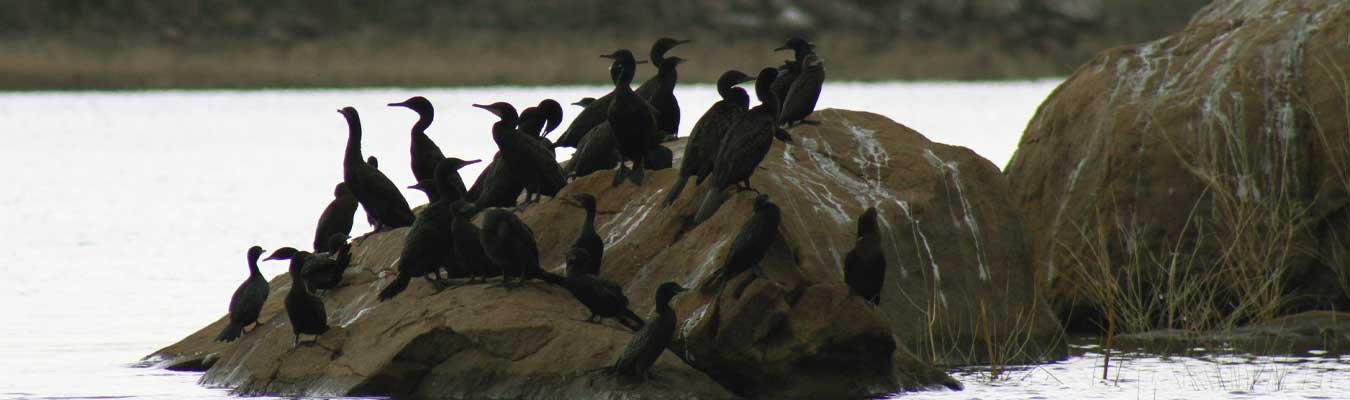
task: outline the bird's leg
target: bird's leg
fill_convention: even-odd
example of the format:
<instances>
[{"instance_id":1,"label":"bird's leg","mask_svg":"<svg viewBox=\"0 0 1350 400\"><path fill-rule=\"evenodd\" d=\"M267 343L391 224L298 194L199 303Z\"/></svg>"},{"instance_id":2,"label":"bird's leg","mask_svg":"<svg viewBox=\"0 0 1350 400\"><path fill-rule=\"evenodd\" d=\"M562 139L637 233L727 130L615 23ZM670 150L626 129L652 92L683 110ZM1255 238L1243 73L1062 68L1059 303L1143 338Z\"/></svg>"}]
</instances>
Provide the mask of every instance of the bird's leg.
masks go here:
<instances>
[{"instance_id":1,"label":"bird's leg","mask_svg":"<svg viewBox=\"0 0 1350 400\"><path fill-rule=\"evenodd\" d=\"M620 160L614 176L612 182L611 187L616 187L620 185L623 181L626 175L626 165L624 161Z\"/></svg>"},{"instance_id":2,"label":"bird's leg","mask_svg":"<svg viewBox=\"0 0 1350 400\"><path fill-rule=\"evenodd\" d=\"M293 343L291 347L294 348L298 346L299 342L299 334L294 334L293 339Z\"/></svg>"}]
</instances>

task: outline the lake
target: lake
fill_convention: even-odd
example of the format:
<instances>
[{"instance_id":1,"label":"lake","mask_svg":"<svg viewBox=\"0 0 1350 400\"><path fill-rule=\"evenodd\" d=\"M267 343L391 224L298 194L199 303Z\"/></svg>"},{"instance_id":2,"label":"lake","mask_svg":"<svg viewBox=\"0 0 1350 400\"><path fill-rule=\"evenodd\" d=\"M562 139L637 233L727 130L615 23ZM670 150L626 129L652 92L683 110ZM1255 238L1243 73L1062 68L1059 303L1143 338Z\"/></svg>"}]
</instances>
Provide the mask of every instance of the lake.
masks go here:
<instances>
[{"instance_id":1,"label":"lake","mask_svg":"<svg viewBox=\"0 0 1350 400\"><path fill-rule=\"evenodd\" d=\"M488 130L495 117L469 105L506 100L522 108L549 97L565 103L606 92L600 87L505 88L0 93L5 190L0 191L0 226L7 245L0 248L0 264L7 282L0 301L0 398L133 398L200 399L228 397L226 390L197 386L199 374L131 367L142 357L215 320L226 312L229 296L246 274L243 252L251 245L309 247L315 222L340 178L346 126L336 109L350 104L360 111L365 128L364 153L380 157L382 170L401 186L413 183L408 166L408 129L417 117L411 110L384 106L418 94L428 97L437 107L437 119L428 133L450 157L489 158L495 149ZM1350 378L1350 359L1311 354L1293 357L1255 357L1216 355L1168 358L1140 353L1126 358L1115 378L1100 381L1100 355L1088 344L1067 361L1016 369L993 379L980 369L954 371L968 391L905 394L917 398L1231 398L1275 395L1320 398L1343 397ZM1059 80L988 83L833 83L826 87L819 106L870 111L890 117L940 142L968 147L1001 167L1006 163L1037 106ZM683 109L682 136L717 96L708 85L681 85L677 90ZM269 277L284 272L284 262L262 266ZM404 190L413 205L426 202L420 191ZM483 168L480 163L462 171L467 182ZM358 214L354 236L370 230ZM580 108L565 105L568 121Z\"/></svg>"}]
</instances>

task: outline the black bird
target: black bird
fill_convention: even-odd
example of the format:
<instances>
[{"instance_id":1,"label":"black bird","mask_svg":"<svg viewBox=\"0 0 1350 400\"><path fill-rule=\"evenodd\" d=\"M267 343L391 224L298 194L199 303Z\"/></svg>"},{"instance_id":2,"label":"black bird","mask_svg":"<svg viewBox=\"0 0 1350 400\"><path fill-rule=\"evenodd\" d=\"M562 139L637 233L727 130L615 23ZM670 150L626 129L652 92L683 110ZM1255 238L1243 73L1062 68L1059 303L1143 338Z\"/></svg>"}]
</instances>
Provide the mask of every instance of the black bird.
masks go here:
<instances>
[{"instance_id":1,"label":"black bird","mask_svg":"<svg viewBox=\"0 0 1350 400\"><path fill-rule=\"evenodd\" d=\"M526 191L536 196L541 195L553 197L567 183L560 167L553 156L552 149L545 146L536 138L517 130L518 116L514 107L507 103L498 102L490 105L475 104L474 106L491 112L501 119L492 126L492 136L498 147L503 160L509 166L507 170L513 178L523 184Z\"/></svg>"},{"instance_id":2,"label":"black bird","mask_svg":"<svg viewBox=\"0 0 1350 400\"><path fill-rule=\"evenodd\" d=\"M639 331L645 323L642 319L628 308L629 301L618 284L603 279L587 272L588 264L592 263L588 252L584 248L574 247L567 253L566 276L563 286L581 303L592 313L586 322L599 323L605 318L612 318L633 331Z\"/></svg>"},{"instance_id":3,"label":"black bird","mask_svg":"<svg viewBox=\"0 0 1350 400\"><path fill-rule=\"evenodd\" d=\"M590 194L583 193L572 196L586 212L579 235L573 242L571 248L576 249L582 249L586 251L585 263L581 265L581 271L598 277L604 253L604 242L595 230L596 206L596 199Z\"/></svg>"},{"instance_id":4,"label":"black bird","mask_svg":"<svg viewBox=\"0 0 1350 400\"><path fill-rule=\"evenodd\" d=\"M309 292L305 279L301 278L302 270L307 257L292 257L289 262L289 271L292 278L292 286L284 301L286 311L292 325L294 337L293 346L300 344L300 335L315 335L314 343L317 343L319 337L329 330L326 313L325 306L320 298Z\"/></svg>"},{"instance_id":5,"label":"black bird","mask_svg":"<svg viewBox=\"0 0 1350 400\"><path fill-rule=\"evenodd\" d=\"M413 175L418 182L435 180L435 169L438 163L446 158L439 147L426 135L425 131L430 125L434 118L434 107L425 97L415 96L399 103L391 103L387 106L396 107L404 107L415 111L419 117L411 130L410 156Z\"/></svg>"},{"instance_id":6,"label":"black bird","mask_svg":"<svg viewBox=\"0 0 1350 400\"><path fill-rule=\"evenodd\" d=\"M587 107L597 100L591 97L585 97L575 102L570 104L573 105L579 106L583 108Z\"/></svg>"},{"instance_id":7,"label":"black bird","mask_svg":"<svg viewBox=\"0 0 1350 400\"><path fill-rule=\"evenodd\" d=\"M612 366L606 369L605 372L642 380L650 379L649 369L669 346L677 325L677 318L669 303L675 296L687 290L672 282L667 282L658 287L655 297L655 316L643 328L636 332L624 351Z\"/></svg>"},{"instance_id":8,"label":"black bird","mask_svg":"<svg viewBox=\"0 0 1350 400\"><path fill-rule=\"evenodd\" d=\"M885 257L880 245L880 234L878 224L878 215L875 207L870 207L858 217L857 234L857 241L854 248L847 253L844 262L844 278L852 293L858 295L873 305L879 305L885 277Z\"/></svg>"},{"instance_id":9,"label":"black bird","mask_svg":"<svg viewBox=\"0 0 1350 400\"><path fill-rule=\"evenodd\" d=\"M673 91L678 81L677 66L687 60L677 57L670 57L659 61L653 60L658 66L658 74L651 79L658 81L658 88L649 96L644 96L640 86L638 94L650 103L657 110L656 118L659 141L672 140L677 137L680 118L680 108Z\"/></svg>"},{"instance_id":10,"label":"black bird","mask_svg":"<svg viewBox=\"0 0 1350 400\"><path fill-rule=\"evenodd\" d=\"M582 139L572 156L566 172L568 177L573 178L583 177L600 170L614 169L619 164L621 156L615 146L613 132L608 122L604 122L597 126Z\"/></svg>"},{"instance_id":11,"label":"black bird","mask_svg":"<svg viewBox=\"0 0 1350 400\"><path fill-rule=\"evenodd\" d=\"M331 253L315 254L288 246L277 249L263 261L300 259L303 263L299 274L292 276L292 279L302 279L306 281L306 286L312 290L325 290L334 288L341 280L342 274L347 266L340 263L338 258L342 257L341 253L335 255ZM330 244L339 248L345 248L345 236L334 235Z\"/></svg>"},{"instance_id":12,"label":"black bird","mask_svg":"<svg viewBox=\"0 0 1350 400\"><path fill-rule=\"evenodd\" d=\"M264 250L258 246L252 246L247 253L247 262L250 273L248 277L236 290L232 296L229 307L229 322L217 337L215 341L229 342L239 338L244 332L244 328L250 325L254 325L256 329L260 312L269 294L269 284L259 271L257 262Z\"/></svg>"},{"instance_id":13,"label":"black bird","mask_svg":"<svg viewBox=\"0 0 1350 400\"><path fill-rule=\"evenodd\" d=\"M443 198L447 203L467 198L467 190L463 180L456 168L455 172L448 178L450 179L448 189L452 189L447 193L442 193L440 187L434 179L417 182L415 185L409 186L410 189L414 189L422 191L428 196L429 203L435 203ZM464 162L460 168L480 161L474 160L470 162Z\"/></svg>"},{"instance_id":14,"label":"black bird","mask_svg":"<svg viewBox=\"0 0 1350 400\"><path fill-rule=\"evenodd\" d=\"M779 67L780 73L777 80L772 87L772 91L781 103L785 100L792 84L800 72L798 68L802 60L805 58L806 54L814 52L814 44L807 41L799 37L792 37L784 45L774 49L774 51L793 50L794 55L793 59L784 61L783 65Z\"/></svg>"},{"instance_id":15,"label":"black bird","mask_svg":"<svg viewBox=\"0 0 1350 400\"><path fill-rule=\"evenodd\" d=\"M480 230L472 222L472 218L477 214L478 210L473 204L463 200L459 200L450 204L453 217L451 235L453 239L454 255L458 258L459 264L471 282L480 279L486 280L487 277L500 275L501 271L492 262L487 256L480 241Z\"/></svg>"},{"instance_id":16,"label":"black bird","mask_svg":"<svg viewBox=\"0 0 1350 400\"><path fill-rule=\"evenodd\" d=\"M424 277L440 290L448 285L447 280L441 274L442 268L452 268L457 263L453 251L452 226L453 222L450 207L451 200L444 196L424 208L420 217L415 221L407 235L399 261L397 278L378 294L378 298L382 301L390 299L402 292L414 277ZM435 175L438 191L451 192L454 178L459 168L481 161L477 160L466 161L456 158L447 158L437 165Z\"/></svg>"},{"instance_id":17,"label":"black bird","mask_svg":"<svg viewBox=\"0 0 1350 400\"><path fill-rule=\"evenodd\" d=\"M646 100L651 101L659 91L665 90L661 87L666 84L665 80L661 78L660 69L666 59L665 55L668 51L681 44L690 43L692 40L680 40L667 37L663 37L654 42L649 53L651 63L658 68L658 74L643 82L637 89L637 93Z\"/></svg>"},{"instance_id":18,"label":"black bird","mask_svg":"<svg viewBox=\"0 0 1350 400\"><path fill-rule=\"evenodd\" d=\"M668 148L658 143L654 143L648 152L644 159L644 167L648 170L661 170L673 167L673 152Z\"/></svg>"},{"instance_id":19,"label":"black bird","mask_svg":"<svg viewBox=\"0 0 1350 400\"><path fill-rule=\"evenodd\" d=\"M330 252L335 250L328 246L333 235L340 234L344 237L349 235L353 226L354 214L358 203L344 182L339 182L334 189L334 198L323 211L318 221L313 242L313 248L315 253Z\"/></svg>"},{"instance_id":20,"label":"black bird","mask_svg":"<svg viewBox=\"0 0 1350 400\"><path fill-rule=\"evenodd\" d=\"M713 169L710 174L712 181L693 221L694 225L700 223L713 215L727 196L724 189L734 184L741 185L743 189L750 189L749 181L756 168L768 152L775 134L779 131L777 124L777 100L769 90L777 72L772 68L764 68L758 75L756 83L756 93L761 103L742 116L729 130L714 161Z\"/></svg>"},{"instance_id":21,"label":"black bird","mask_svg":"<svg viewBox=\"0 0 1350 400\"><path fill-rule=\"evenodd\" d=\"M378 160L375 156L371 155L372 156L368 156L366 160L367 164L374 168L378 169Z\"/></svg>"},{"instance_id":22,"label":"black bird","mask_svg":"<svg viewBox=\"0 0 1350 400\"><path fill-rule=\"evenodd\" d=\"M539 265L538 248L531 228L516 217L512 212L499 208L483 210L484 215L480 231L480 242L486 254L495 266L503 272L502 285L509 288L522 285L532 278L541 278L552 283L561 284L563 278L544 272ZM513 284L509 282L512 277L517 278L517 283Z\"/></svg>"},{"instance_id":23,"label":"black bird","mask_svg":"<svg viewBox=\"0 0 1350 400\"><path fill-rule=\"evenodd\" d=\"M520 112L518 125L520 130L532 136L541 137L545 136L556 128L561 124L563 116L563 111L561 106L557 101L550 99L544 99L537 106L528 108Z\"/></svg>"},{"instance_id":24,"label":"black bird","mask_svg":"<svg viewBox=\"0 0 1350 400\"><path fill-rule=\"evenodd\" d=\"M614 133L614 141L622 158L612 186L618 186L624 178L629 178L636 186L641 186L645 159L657 139L656 111L648 102L633 92L631 85L636 63L631 52L625 49L621 49L601 57L615 59L615 64L619 69L615 83L614 96L609 105L608 121ZM626 171L624 161L632 161L633 167L631 172Z\"/></svg>"},{"instance_id":25,"label":"black bird","mask_svg":"<svg viewBox=\"0 0 1350 400\"><path fill-rule=\"evenodd\" d=\"M301 274L306 281L308 288L314 291L321 291L326 292L337 287L342 281L345 270L350 266L351 258L351 245L347 241L347 234L335 233L329 237L329 247L333 249L330 253L313 255L311 260L306 262Z\"/></svg>"},{"instance_id":26,"label":"black bird","mask_svg":"<svg viewBox=\"0 0 1350 400\"><path fill-rule=\"evenodd\" d=\"M815 123L806 119L814 110L822 89L825 73L823 64L814 53L807 53L801 61L799 67L800 73L793 82L783 101L779 119L781 124L788 127L803 123Z\"/></svg>"},{"instance_id":27,"label":"black bird","mask_svg":"<svg viewBox=\"0 0 1350 400\"><path fill-rule=\"evenodd\" d=\"M493 160L484 168L468 191L466 198L474 203L480 209L495 207L511 207L515 206L520 193L525 189L521 182L513 178L507 162L503 161L502 153L499 151L494 154Z\"/></svg>"},{"instance_id":28,"label":"black bird","mask_svg":"<svg viewBox=\"0 0 1350 400\"><path fill-rule=\"evenodd\" d=\"M717 88L721 100L713 104L694 125L682 159L678 177L662 204L663 208L671 205L682 191L690 177L697 177L699 185L713 168L713 163L724 137L733 124L748 111L749 103L748 94L736 85L756 79L736 70L731 70L724 73L717 82Z\"/></svg>"},{"instance_id":29,"label":"black bird","mask_svg":"<svg viewBox=\"0 0 1350 400\"><path fill-rule=\"evenodd\" d=\"M361 139L362 131L359 116L353 107L346 107L338 111L346 118L349 128L348 138L343 163L344 181L361 206L376 220L376 232L399 227L410 226L415 218L398 188L381 172L364 161L361 152Z\"/></svg>"},{"instance_id":30,"label":"black bird","mask_svg":"<svg viewBox=\"0 0 1350 400\"><path fill-rule=\"evenodd\" d=\"M407 187L413 189L421 191L428 197L428 203L433 203L439 200L440 194L435 184L434 180L429 180L425 181L419 181L415 184Z\"/></svg>"},{"instance_id":31,"label":"black bird","mask_svg":"<svg viewBox=\"0 0 1350 400\"><path fill-rule=\"evenodd\" d=\"M710 276L703 286L705 292L719 290L729 281L748 269L757 277L766 277L759 265L777 236L781 215L779 207L772 203L767 195L759 195L756 199L753 213L742 226L734 240L726 260L720 269Z\"/></svg>"}]
</instances>

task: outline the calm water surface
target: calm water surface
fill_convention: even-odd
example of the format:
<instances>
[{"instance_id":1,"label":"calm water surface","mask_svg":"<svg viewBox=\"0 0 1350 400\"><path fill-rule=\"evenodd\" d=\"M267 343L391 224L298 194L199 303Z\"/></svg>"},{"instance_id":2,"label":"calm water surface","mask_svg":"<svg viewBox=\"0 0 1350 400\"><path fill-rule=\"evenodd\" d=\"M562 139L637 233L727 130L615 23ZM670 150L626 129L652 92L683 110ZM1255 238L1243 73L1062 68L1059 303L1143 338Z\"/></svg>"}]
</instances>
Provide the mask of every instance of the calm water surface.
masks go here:
<instances>
[{"instance_id":1,"label":"calm water surface","mask_svg":"<svg viewBox=\"0 0 1350 400\"><path fill-rule=\"evenodd\" d=\"M230 294L246 274L243 251L255 243L271 249L287 245L308 246L318 216L341 177L340 163L347 129L335 109L349 104L360 110L366 128L364 151L381 159L381 167L396 183L409 184L408 129L416 118L412 111L384 106L415 94L429 97L437 107L437 119L428 132L448 154L464 158L489 158L494 149L488 130L495 117L469 105L501 100L522 106L550 97L566 103L606 91L596 87L396 89L278 91L203 91L0 94L1 169L6 182L0 192L1 272L5 279L0 295L0 398L225 398L225 390L196 386L199 374L130 367L141 357L188 334L225 314ZM1124 364L1117 379L1098 380L1100 360L1087 349L1085 355L1064 362L1013 370L993 380L983 371L956 371L969 390L904 395L919 398L1224 398L1268 395L1331 398L1343 396L1348 374L1345 361L1334 358L1164 358L1140 355ZM931 83L829 84L820 106L872 111L895 119L939 142L967 146L999 166L1005 165L1034 109L1059 81L1000 83ZM717 96L710 86L685 85L676 90L683 108L682 136ZM284 264L264 264L268 276L284 273ZM404 191L414 205L426 201L419 192ZM481 164L465 170L466 180L480 172ZM359 222L354 235L370 229ZM579 109L568 106L568 120Z\"/></svg>"}]
</instances>

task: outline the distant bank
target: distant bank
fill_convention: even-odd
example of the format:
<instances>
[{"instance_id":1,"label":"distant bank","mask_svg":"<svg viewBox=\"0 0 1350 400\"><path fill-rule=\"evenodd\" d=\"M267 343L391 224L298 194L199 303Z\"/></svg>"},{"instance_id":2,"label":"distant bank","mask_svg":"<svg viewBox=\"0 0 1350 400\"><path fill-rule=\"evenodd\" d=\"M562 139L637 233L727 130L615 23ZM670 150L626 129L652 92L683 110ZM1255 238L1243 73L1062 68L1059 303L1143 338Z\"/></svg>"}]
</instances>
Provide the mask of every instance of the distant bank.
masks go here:
<instances>
[{"instance_id":1,"label":"distant bank","mask_svg":"<svg viewBox=\"0 0 1350 400\"><path fill-rule=\"evenodd\" d=\"M680 67L681 82L710 82L728 68L751 70L780 63L791 55L772 52L787 36L802 35L818 43L818 52L829 62L830 80L995 80L1067 75L1102 49L1157 38L1179 29L1204 0L1150 3L1120 0L1011 0L1007 1L925 0L886 2L805 0L774 2L691 1L673 5L650 0L632 1L619 6L600 0L557 2L471 0L450 5L418 0L385 2L284 0L265 2L235 0L152 2L94 0L73 2L7 2L0 5L0 90L309 87L598 84L607 80L600 54L624 46L643 56L651 42L662 35L695 40L677 53L692 61Z\"/></svg>"}]
</instances>

